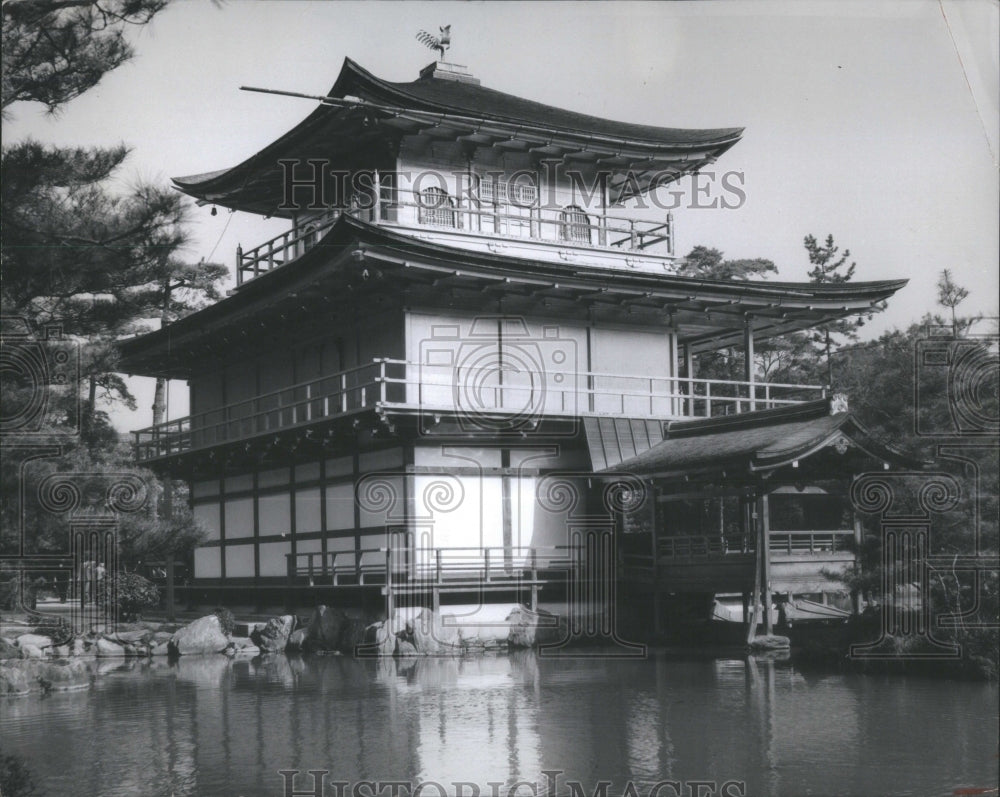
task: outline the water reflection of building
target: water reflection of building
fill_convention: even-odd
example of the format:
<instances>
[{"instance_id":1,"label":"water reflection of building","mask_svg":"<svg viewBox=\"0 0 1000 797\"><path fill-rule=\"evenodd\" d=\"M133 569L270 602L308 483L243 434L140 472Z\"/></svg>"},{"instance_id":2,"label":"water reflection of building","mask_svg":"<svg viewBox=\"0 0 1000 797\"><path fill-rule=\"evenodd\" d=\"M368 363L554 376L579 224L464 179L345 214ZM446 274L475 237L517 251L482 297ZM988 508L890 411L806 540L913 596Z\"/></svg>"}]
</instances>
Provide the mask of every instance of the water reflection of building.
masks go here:
<instances>
[{"instance_id":1,"label":"water reflection of building","mask_svg":"<svg viewBox=\"0 0 1000 797\"><path fill-rule=\"evenodd\" d=\"M279 769L329 770L332 778L356 783L363 779L447 782L467 778L480 784L480 795L492 794L487 781L535 780L539 771L558 771L560 785L574 779L592 795L599 780L613 781L617 795L630 780L642 787L658 781L744 780L747 795L950 793L956 786L985 787L996 780L996 684L803 673L785 663L669 659L662 656L640 661L540 660L530 655L470 661L358 662L338 657L246 662L210 657L180 661L180 666L125 664L97 679L94 690L3 702L4 751L24 755L50 794L241 795L259 797L285 793ZM296 784L303 789L311 784L308 774Z\"/></svg>"}]
</instances>

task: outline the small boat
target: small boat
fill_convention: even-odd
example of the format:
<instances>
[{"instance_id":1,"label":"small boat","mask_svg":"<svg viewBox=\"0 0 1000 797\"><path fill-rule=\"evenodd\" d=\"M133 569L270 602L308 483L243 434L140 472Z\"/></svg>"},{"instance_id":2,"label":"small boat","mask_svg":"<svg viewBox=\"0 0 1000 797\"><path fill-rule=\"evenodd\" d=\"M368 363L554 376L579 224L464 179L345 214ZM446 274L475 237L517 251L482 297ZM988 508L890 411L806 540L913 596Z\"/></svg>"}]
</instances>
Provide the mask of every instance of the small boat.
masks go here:
<instances>
[{"instance_id":1,"label":"small boat","mask_svg":"<svg viewBox=\"0 0 1000 797\"><path fill-rule=\"evenodd\" d=\"M776 626L783 625L792 626L804 624L819 624L828 625L847 621L851 617L851 612L830 604L826 604L799 596L792 595L789 600L781 604L774 603L769 607L772 625ZM719 595L713 602L711 620L717 622L743 624L742 598L724 595ZM763 608L758 604L757 610L758 616L763 617ZM749 612L753 614L753 606Z\"/></svg>"}]
</instances>

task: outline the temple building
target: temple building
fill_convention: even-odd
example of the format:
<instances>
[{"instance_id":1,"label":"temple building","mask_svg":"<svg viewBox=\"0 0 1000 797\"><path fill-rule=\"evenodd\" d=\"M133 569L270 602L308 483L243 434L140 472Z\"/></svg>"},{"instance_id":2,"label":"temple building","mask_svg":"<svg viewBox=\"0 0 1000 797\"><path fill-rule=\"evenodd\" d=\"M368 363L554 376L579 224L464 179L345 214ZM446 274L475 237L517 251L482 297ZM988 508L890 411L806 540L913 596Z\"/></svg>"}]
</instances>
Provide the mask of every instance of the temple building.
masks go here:
<instances>
[{"instance_id":1,"label":"temple building","mask_svg":"<svg viewBox=\"0 0 1000 797\"><path fill-rule=\"evenodd\" d=\"M276 604L373 600L443 602L584 600L596 605L641 604L658 624L670 596L761 593L821 596L843 589L821 573L852 563L856 525L846 496L853 475L905 462L898 453L874 440L825 386L760 382L753 367L754 343L867 311L902 288L906 280L828 284L697 279L678 275L672 215L636 210L634 200L713 163L741 139L742 129L677 129L608 121L487 89L465 67L437 60L410 83L388 83L347 59L331 91L301 123L235 167L174 180L197 203L288 221L286 233L236 252L236 288L212 306L121 345L124 372L188 382L191 415L135 432L138 462L189 483L193 513L210 531L195 555L188 599ZM746 352L743 380L698 379L697 360L703 354L736 346Z\"/></svg>"}]
</instances>

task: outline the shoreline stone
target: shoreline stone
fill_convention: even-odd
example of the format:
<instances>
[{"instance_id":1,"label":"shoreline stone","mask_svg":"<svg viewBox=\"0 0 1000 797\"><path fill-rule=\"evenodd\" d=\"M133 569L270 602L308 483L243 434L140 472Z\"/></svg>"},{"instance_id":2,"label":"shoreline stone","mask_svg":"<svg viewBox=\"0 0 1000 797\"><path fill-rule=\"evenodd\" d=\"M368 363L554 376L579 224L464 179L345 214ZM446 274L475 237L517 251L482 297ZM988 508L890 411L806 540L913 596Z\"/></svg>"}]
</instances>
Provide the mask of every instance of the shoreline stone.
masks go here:
<instances>
[{"instance_id":1,"label":"shoreline stone","mask_svg":"<svg viewBox=\"0 0 1000 797\"><path fill-rule=\"evenodd\" d=\"M250 634L250 638L257 647L263 652L272 653L283 652L286 647L289 637L294 630L297 619L292 615L283 615L279 617L269 619L263 628L257 628Z\"/></svg>"},{"instance_id":2,"label":"shoreline stone","mask_svg":"<svg viewBox=\"0 0 1000 797\"><path fill-rule=\"evenodd\" d=\"M169 643L170 651L179 655L190 655L220 653L229 645L229 637L224 633L219 619L215 614L204 616L177 630L171 637Z\"/></svg>"},{"instance_id":3,"label":"shoreline stone","mask_svg":"<svg viewBox=\"0 0 1000 797\"><path fill-rule=\"evenodd\" d=\"M517 607L511 611L505 620L509 625L507 643L512 648L521 649L534 648L540 645L556 644L568 640L567 630L565 620L558 616L542 610L534 612L524 607ZM544 619L543 623L538 622Z\"/></svg>"},{"instance_id":4,"label":"shoreline stone","mask_svg":"<svg viewBox=\"0 0 1000 797\"><path fill-rule=\"evenodd\" d=\"M346 614L340 609L319 605L314 609L307 626L306 638L303 643L303 650L336 651L339 646L341 633L344 625L348 618Z\"/></svg>"}]
</instances>

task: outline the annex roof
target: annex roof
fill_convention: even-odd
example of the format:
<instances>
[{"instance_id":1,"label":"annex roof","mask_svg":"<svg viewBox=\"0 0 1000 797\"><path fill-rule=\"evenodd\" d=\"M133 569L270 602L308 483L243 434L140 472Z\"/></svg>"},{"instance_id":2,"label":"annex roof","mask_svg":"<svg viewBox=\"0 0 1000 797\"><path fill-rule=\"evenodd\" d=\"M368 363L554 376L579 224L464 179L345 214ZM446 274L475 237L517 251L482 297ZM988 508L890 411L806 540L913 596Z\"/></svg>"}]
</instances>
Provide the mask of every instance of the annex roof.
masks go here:
<instances>
[{"instance_id":1,"label":"annex roof","mask_svg":"<svg viewBox=\"0 0 1000 797\"><path fill-rule=\"evenodd\" d=\"M859 461L918 468L922 463L876 440L852 413L831 411L831 400L822 399L781 408L694 420L667 422L663 428L663 440L632 456L616 462L606 461L603 468L594 468L608 472L626 472L648 477L688 477L699 472L715 474L724 472L733 477L764 473L791 466L799 468L800 462L834 449L833 457L856 466ZM829 475L830 468L825 466L821 469Z\"/></svg>"}]
</instances>

